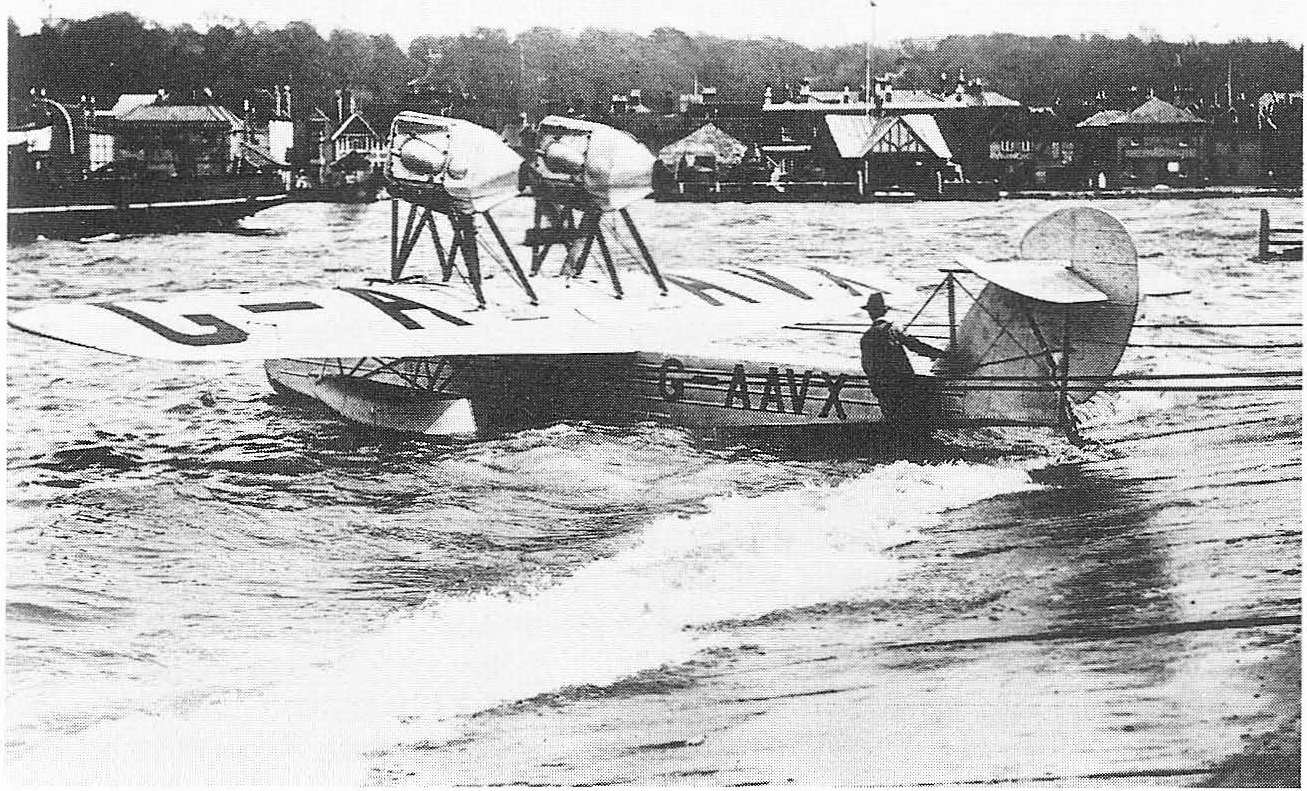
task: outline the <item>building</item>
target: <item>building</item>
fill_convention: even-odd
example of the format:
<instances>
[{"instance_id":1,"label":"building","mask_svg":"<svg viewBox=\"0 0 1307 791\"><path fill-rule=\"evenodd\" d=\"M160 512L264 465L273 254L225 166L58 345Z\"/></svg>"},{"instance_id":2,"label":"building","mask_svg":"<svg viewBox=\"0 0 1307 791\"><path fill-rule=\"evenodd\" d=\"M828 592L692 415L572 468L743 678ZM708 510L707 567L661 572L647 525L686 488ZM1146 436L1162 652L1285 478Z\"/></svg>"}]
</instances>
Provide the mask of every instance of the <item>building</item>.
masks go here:
<instances>
[{"instance_id":1,"label":"building","mask_svg":"<svg viewBox=\"0 0 1307 791\"><path fill-rule=\"evenodd\" d=\"M925 114L886 116L828 114L824 119L824 125L813 145L813 154L827 164L826 175L831 181L856 182L858 193L905 190L925 194L941 194L944 180L955 181L957 168L952 161L952 153L933 116Z\"/></svg>"},{"instance_id":2,"label":"building","mask_svg":"<svg viewBox=\"0 0 1307 791\"><path fill-rule=\"evenodd\" d=\"M388 124L382 125L380 134L371 121L358 111L347 92L340 103L338 112L343 117L324 143L325 149L323 159L329 164L326 181L352 184L371 178L382 171L387 153Z\"/></svg>"},{"instance_id":3,"label":"building","mask_svg":"<svg viewBox=\"0 0 1307 791\"><path fill-rule=\"evenodd\" d=\"M670 177L672 186L683 192L685 184L713 184L730 178L749 152L749 146L712 123L706 123L696 130L676 141L661 148L657 154L664 170L657 171Z\"/></svg>"},{"instance_id":4,"label":"building","mask_svg":"<svg viewBox=\"0 0 1307 791\"><path fill-rule=\"evenodd\" d=\"M1075 127L1048 106L1007 115L989 132L990 148L990 168L982 176L996 181L1002 190L1063 188L1074 187L1078 182L1078 171L1075 165Z\"/></svg>"},{"instance_id":5,"label":"building","mask_svg":"<svg viewBox=\"0 0 1307 791\"><path fill-rule=\"evenodd\" d=\"M1192 113L1154 96L1132 110L1102 110L1078 124L1077 158L1090 186L1102 189L1150 188L1160 185L1173 187L1202 185L1207 179L1204 158L1207 124Z\"/></svg>"},{"instance_id":6,"label":"building","mask_svg":"<svg viewBox=\"0 0 1307 791\"><path fill-rule=\"evenodd\" d=\"M1268 174L1262 136L1256 126L1239 124L1227 118L1216 118L1211 122L1207 131L1204 170L1206 180L1212 185L1263 185L1271 181Z\"/></svg>"},{"instance_id":7,"label":"building","mask_svg":"<svg viewBox=\"0 0 1307 791\"><path fill-rule=\"evenodd\" d=\"M990 90L982 80L960 78L949 92L896 88L891 74L876 80L871 101L866 101L847 87L839 91L813 91L806 81L779 102L770 87L765 91L762 109L764 150L801 166L804 161L812 162L812 146L826 127L827 115L844 115L865 117L923 115L932 117L956 163L968 177L977 177L990 171L990 147L989 132L1009 116L1026 113L1021 103Z\"/></svg>"}]
</instances>

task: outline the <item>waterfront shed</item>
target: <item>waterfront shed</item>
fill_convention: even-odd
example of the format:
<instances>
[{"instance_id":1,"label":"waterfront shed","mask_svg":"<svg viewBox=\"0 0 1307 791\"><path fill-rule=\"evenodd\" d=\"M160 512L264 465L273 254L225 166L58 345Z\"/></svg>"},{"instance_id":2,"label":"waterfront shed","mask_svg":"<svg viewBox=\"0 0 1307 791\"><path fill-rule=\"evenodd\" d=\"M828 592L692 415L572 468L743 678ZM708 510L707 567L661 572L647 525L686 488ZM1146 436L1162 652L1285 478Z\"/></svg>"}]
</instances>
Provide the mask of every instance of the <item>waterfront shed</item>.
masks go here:
<instances>
[{"instance_id":1,"label":"waterfront shed","mask_svg":"<svg viewBox=\"0 0 1307 791\"><path fill-rule=\"evenodd\" d=\"M941 171L953 172L952 152L933 116L925 114L885 116L833 114L825 116L824 134L820 134L814 148L824 160L838 162L839 176L859 183L861 191L901 189L923 192L940 192Z\"/></svg>"},{"instance_id":2,"label":"waterfront shed","mask_svg":"<svg viewBox=\"0 0 1307 791\"><path fill-rule=\"evenodd\" d=\"M733 167L740 163L748 150L746 144L723 130L713 123L706 123L688 135L663 147L659 152L659 158L670 168L674 169L681 165L695 166L699 165L715 167L719 169Z\"/></svg>"}]
</instances>

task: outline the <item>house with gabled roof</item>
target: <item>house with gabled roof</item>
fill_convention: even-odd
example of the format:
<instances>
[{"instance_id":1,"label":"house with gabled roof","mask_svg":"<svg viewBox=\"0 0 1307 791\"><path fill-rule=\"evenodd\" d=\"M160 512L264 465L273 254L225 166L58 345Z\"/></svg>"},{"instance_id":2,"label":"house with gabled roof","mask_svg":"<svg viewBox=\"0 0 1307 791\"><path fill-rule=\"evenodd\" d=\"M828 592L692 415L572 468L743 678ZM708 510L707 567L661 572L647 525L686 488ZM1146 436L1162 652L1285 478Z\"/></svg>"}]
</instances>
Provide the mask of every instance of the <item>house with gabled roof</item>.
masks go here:
<instances>
[{"instance_id":1,"label":"house with gabled roof","mask_svg":"<svg viewBox=\"0 0 1307 791\"><path fill-rule=\"evenodd\" d=\"M387 152L387 136L389 132L389 116L375 116L359 111L347 91L338 99L337 120L326 127L320 145L322 166L319 185L334 188L345 188L350 194L349 200L373 200L383 181L382 173Z\"/></svg>"},{"instance_id":2,"label":"house with gabled roof","mask_svg":"<svg viewBox=\"0 0 1307 791\"><path fill-rule=\"evenodd\" d=\"M860 193L881 190L901 189L924 193L939 193L943 172L954 178L958 168L952 161L953 154L934 116L928 114L868 115L829 114L824 117L824 125L813 145L813 156L826 162L829 176L858 183Z\"/></svg>"},{"instance_id":3,"label":"house with gabled roof","mask_svg":"<svg viewBox=\"0 0 1307 791\"><path fill-rule=\"evenodd\" d=\"M383 166L386 153L386 134L379 134L370 121L356 110L348 115L331 134L332 155L331 164L333 168L347 167L351 169L359 169L358 165L362 164L369 169Z\"/></svg>"},{"instance_id":4,"label":"house with gabled roof","mask_svg":"<svg viewBox=\"0 0 1307 791\"><path fill-rule=\"evenodd\" d=\"M1132 110L1103 110L1078 124L1078 155L1082 158L1081 165L1090 176L1091 186L1111 189L1137 187L1150 188L1160 185L1173 187L1202 185L1206 179L1203 153L1206 147L1206 122L1188 111L1154 96Z\"/></svg>"}]
</instances>

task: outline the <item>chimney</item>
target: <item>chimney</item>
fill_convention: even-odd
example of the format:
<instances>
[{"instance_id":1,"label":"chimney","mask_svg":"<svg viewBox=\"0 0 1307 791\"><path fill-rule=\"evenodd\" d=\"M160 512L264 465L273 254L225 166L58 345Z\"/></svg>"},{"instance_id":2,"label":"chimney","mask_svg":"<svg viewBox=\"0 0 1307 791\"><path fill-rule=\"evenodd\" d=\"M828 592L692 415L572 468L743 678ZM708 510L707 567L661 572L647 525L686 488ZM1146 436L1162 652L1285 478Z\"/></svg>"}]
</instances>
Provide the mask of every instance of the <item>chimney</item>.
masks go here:
<instances>
[{"instance_id":1,"label":"chimney","mask_svg":"<svg viewBox=\"0 0 1307 791\"><path fill-rule=\"evenodd\" d=\"M336 99L337 121L338 125L344 121L344 91L340 89L336 89Z\"/></svg>"},{"instance_id":2,"label":"chimney","mask_svg":"<svg viewBox=\"0 0 1307 791\"><path fill-rule=\"evenodd\" d=\"M810 101L811 93L810 79L804 78L801 82L799 92L799 101L806 103L806 102Z\"/></svg>"},{"instance_id":3,"label":"chimney","mask_svg":"<svg viewBox=\"0 0 1307 791\"><path fill-rule=\"evenodd\" d=\"M714 85L713 87L706 87L702 89L703 100L704 104L715 104L717 97L717 89Z\"/></svg>"},{"instance_id":4,"label":"chimney","mask_svg":"<svg viewBox=\"0 0 1307 791\"><path fill-rule=\"evenodd\" d=\"M628 106L633 109L642 105L642 91L638 88L634 88L629 91L628 100Z\"/></svg>"},{"instance_id":5,"label":"chimney","mask_svg":"<svg viewBox=\"0 0 1307 791\"><path fill-rule=\"evenodd\" d=\"M846 104L851 103L852 99L851 94L851 90L850 85L846 83L843 87L842 97L841 99L842 103Z\"/></svg>"},{"instance_id":6,"label":"chimney","mask_svg":"<svg viewBox=\"0 0 1307 791\"><path fill-rule=\"evenodd\" d=\"M611 98L611 105L610 109L612 115L620 115L625 113L627 108L627 97L619 94L614 94Z\"/></svg>"},{"instance_id":7,"label":"chimney","mask_svg":"<svg viewBox=\"0 0 1307 791\"><path fill-rule=\"evenodd\" d=\"M948 74L945 72L941 72L939 79L939 92L946 95L949 91L950 81Z\"/></svg>"},{"instance_id":8,"label":"chimney","mask_svg":"<svg viewBox=\"0 0 1307 791\"><path fill-rule=\"evenodd\" d=\"M291 85L284 85L283 88L284 95L283 108L283 113L285 117L290 118L292 114L291 105Z\"/></svg>"},{"instance_id":9,"label":"chimney","mask_svg":"<svg viewBox=\"0 0 1307 791\"><path fill-rule=\"evenodd\" d=\"M773 100L773 87L768 83L765 87L763 97L763 104L766 105L772 104Z\"/></svg>"}]
</instances>

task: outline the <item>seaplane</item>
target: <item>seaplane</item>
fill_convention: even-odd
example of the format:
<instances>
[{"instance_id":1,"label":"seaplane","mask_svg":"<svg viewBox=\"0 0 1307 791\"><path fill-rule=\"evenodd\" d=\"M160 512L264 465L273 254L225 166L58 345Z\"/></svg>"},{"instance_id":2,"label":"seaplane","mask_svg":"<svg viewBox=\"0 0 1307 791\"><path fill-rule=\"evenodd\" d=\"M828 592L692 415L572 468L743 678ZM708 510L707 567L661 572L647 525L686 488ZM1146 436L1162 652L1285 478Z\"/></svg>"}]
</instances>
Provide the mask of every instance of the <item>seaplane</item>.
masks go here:
<instances>
[{"instance_id":1,"label":"seaplane","mask_svg":"<svg viewBox=\"0 0 1307 791\"><path fill-rule=\"evenodd\" d=\"M829 359L809 354L713 352L712 340L778 329L857 332L823 320L842 315L878 287L816 265L783 269L727 264L692 274L661 271L627 208L651 194L652 154L628 134L596 122L552 116L541 121L531 158L525 159L490 130L467 121L406 111L393 120L385 169L391 192L390 271L357 283L312 290L190 294L166 298L39 306L11 314L9 324L22 331L110 353L174 361L261 361L275 391L316 402L349 421L387 430L445 437L480 437L567 421L622 425L653 421L698 430L868 429L901 434L882 409L855 352ZM914 391L936 394L930 414L906 430L986 426L1043 426L1076 434L1076 407L1112 384L1135 320L1139 298L1136 251L1124 226L1102 211L1081 207L1056 211L1030 228L1011 261L960 259L950 267L912 321L933 305L947 317L947 359L931 373L912 377ZM495 209L524 195L535 202L525 267L493 216ZM429 273L405 273L420 246L436 262ZM615 252L628 251L635 266L617 267ZM546 267L554 247L561 251L561 265ZM505 277L489 277L496 263Z\"/></svg>"}]
</instances>

